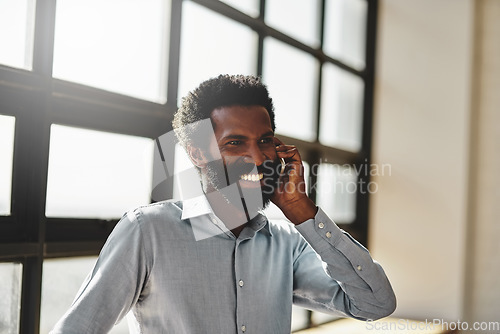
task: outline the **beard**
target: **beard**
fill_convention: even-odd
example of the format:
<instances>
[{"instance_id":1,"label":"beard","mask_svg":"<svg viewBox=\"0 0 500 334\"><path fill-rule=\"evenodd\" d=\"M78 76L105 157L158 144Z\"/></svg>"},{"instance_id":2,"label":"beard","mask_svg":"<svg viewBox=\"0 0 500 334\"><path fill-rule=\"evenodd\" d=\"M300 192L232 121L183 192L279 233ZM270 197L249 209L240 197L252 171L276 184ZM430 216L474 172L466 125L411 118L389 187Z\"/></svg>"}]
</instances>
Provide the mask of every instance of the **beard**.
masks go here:
<instances>
[{"instance_id":1,"label":"beard","mask_svg":"<svg viewBox=\"0 0 500 334\"><path fill-rule=\"evenodd\" d=\"M238 198L233 198L236 196L225 196L226 202L234 204L244 202L248 211L256 211L265 209L269 204L277 186L280 174L281 164L280 159L271 160L267 160L260 166L250 163L244 162L242 157L238 157L233 161L228 161L218 160L207 163L205 177L207 182L214 190L224 194L224 188L228 187L239 182L251 182L249 181L243 181L242 176L250 174L262 176L261 180L251 181L259 184L254 187L248 188L244 187L239 184L239 194Z\"/></svg>"}]
</instances>

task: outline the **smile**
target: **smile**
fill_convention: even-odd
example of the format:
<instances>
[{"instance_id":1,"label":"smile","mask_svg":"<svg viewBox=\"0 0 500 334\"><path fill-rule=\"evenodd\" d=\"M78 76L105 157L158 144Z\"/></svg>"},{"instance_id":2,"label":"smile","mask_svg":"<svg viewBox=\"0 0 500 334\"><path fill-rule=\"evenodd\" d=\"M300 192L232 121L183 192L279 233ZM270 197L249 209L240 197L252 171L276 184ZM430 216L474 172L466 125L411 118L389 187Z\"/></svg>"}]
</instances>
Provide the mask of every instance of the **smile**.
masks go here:
<instances>
[{"instance_id":1,"label":"smile","mask_svg":"<svg viewBox=\"0 0 500 334\"><path fill-rule=\"evenodd\" d=\"M240 179L243 180L248 181L257 182L263 179L263 173L259 173L257 174L244 174L240 176Z\"/></svg>"}]
</instances>

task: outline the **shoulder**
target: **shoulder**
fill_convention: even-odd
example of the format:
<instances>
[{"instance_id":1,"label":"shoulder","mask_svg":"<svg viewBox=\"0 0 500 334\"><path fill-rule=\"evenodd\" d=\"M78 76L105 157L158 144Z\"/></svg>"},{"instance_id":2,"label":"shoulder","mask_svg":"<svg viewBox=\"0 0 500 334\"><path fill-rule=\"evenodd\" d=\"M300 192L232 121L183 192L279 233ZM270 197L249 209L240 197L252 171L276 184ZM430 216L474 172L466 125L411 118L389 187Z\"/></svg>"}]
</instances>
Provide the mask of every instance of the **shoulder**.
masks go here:
<instances>
[{"instance_id":1,"label":"shoulder","mask_svg":"<svg viewBox=\"0 0 500 334\"><path fill-rule=\"evenodd\" d=\"M298 257L303 251L309 247L308 243L296 228L294 224L285 219L269 219L268 223L270 231L272 235L273 242L280 245L280 249L288 249L293 255L294 259Z\"/></svg>"},{"instance_id":2,"label":"shoulder","mask_svg":"<svg viewBox=\"0 0 500 334\"><path fill-rule=\"evenodd\" d=\"M282 238L290 241L301 242L303 238L299 232L293 224L289 221L285 219L269 219L268 222L270 231L273 237Z\"/></svg>"},{"instance_id":3,"label":"shoulder","mask_svg":"<svg viewBox=\"0 0 500 334\"><path fill-rule=\"evenodd\" d=\"M125 213L123 218L126 218L132 222L141 225L147 224L148 222L160 220L164 221L167 220L180 220L182 213L182 201L167 200L165 201L157 202L152 204L144 205L136 208Z\"/></svg>"},{"instance_id":4,"label":"shoulder","mask_svg":"<svg viewBox=\"0 0 500 334\"><path fill-rule=\"evenodd\" d=\"M283 233L287 234L294 233L297 231L292 223L285 219L274 219L270 218L268 219L269 225L270 230L271 229L272 233Z\"/></svg>"},{"instance_id":5,"label":"shoulder","mask_svg":"<svg viewBox=\"0 0 500 334\"><path fill-rule=\"evenodd\" d=\"M169 240L183 240L192 236L191 226L188 221L182 219L182 202L170 200L150 204L138 207L125 213L117 227L118 229L131 231L125 233L138 233L150 243L157 239L159 242Z\"/></svg>"}]
</instances>

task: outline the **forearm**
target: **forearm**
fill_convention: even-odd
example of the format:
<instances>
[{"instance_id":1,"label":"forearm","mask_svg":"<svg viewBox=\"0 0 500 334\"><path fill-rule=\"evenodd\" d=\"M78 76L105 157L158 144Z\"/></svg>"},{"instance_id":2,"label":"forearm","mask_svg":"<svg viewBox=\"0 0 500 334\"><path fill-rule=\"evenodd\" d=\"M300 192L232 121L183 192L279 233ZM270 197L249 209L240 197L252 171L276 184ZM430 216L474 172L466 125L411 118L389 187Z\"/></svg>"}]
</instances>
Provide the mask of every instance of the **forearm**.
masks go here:
<instances>
[{"instance_id":1,"label":"forearm","mask_svg":"<svg viewBox=\"0 0 500 334\"><path fill-rule=\"evenodd\" d=\"M330 277L338 282L349 301L351 309L346 311L355 317L365 319L375 319L389 315L395 310L396 302L393 290L381 266L371 258L369 251L346 233L339 229L320 208L314 218L306 221L296 227L299 231L327 265L327 272Z\"/></svg>"},{"instance_id":2,"label":"forearm","mask_svg":"<svg viewBox=\"0 0 500 334\"><path fill-rule=\"evenodd\" d=\"M312 200L305 196L297 201L287 203L287 206L281 208L282 211L287 218L291 222L295 225L298 225L310 219L314 219L318 211L317 207Z\"/></svg>"}]
</instances>

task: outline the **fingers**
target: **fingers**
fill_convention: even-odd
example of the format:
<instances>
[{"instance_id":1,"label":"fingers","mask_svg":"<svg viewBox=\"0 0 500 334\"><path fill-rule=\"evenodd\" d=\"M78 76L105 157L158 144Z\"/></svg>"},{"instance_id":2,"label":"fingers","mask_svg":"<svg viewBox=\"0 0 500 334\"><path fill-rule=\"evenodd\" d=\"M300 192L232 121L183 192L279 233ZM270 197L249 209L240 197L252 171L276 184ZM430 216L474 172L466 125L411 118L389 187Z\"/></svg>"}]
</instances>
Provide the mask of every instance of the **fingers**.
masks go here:
<instances>
[{"instance_id":1,"label":"fingers","mask_svg":"<svg viewBox=\"0 0 500 334\"><path fill-rule=\"evenodd\" d=\"M274 136L274 141L276 145L276 151L278 155L279 158L283 158L286 162L301 161L300 155L297 148L293 145L287 145L282 142L282 141L275 137Z\"/></svg>"},{"instance_id":2,"label":"fingers","mask_svg":"<svg viewBox=\"0 0 500 334\"><path fill-rule=\"evenodd\" d=\"M279 158L283 158L287 163L292 162L301 162L300 154L299 154L298 150L295 146L287 145L282 145L284 146L279 146L275 149L277 153Z\"/></svg>"}]
</instances>

